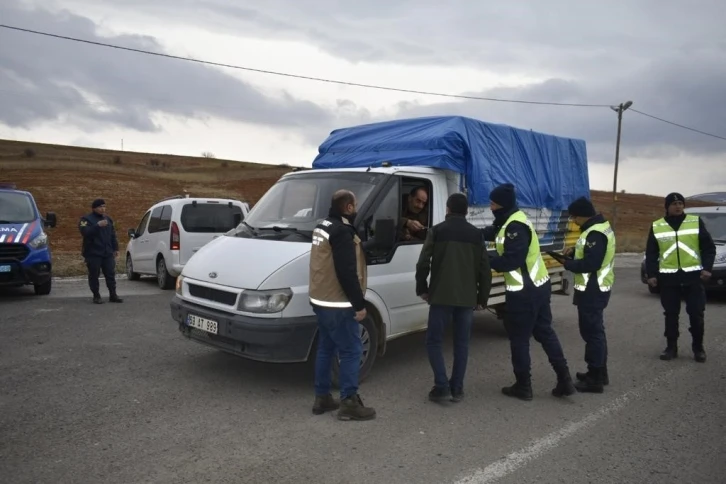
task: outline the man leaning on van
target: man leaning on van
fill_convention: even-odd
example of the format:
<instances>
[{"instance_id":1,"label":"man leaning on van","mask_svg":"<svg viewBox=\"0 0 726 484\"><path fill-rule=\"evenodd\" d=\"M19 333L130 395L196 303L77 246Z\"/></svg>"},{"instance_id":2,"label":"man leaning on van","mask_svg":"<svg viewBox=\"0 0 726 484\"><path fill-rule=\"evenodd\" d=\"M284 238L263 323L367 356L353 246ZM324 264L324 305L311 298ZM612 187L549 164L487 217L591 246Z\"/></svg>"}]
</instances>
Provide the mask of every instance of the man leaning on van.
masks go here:
<instances>
[{"instance_id":1,"label":"man leaning on van","mask_svg":"<svg viewBox=\"0 0 726 484\"><path fill-rule=\"evenodd\" d=\"M367 265L361 246L361 241L353 225L356 214L356 196L346 189L334 192L328 217L320 222L314 229L310 258L309 298L318 319L318 345L315 375L315 398L312 412L317 415L338 409L338 420L370 420L377 414L373 408L365 407L358 393L359 372L362 349L359 322L366 317L365 301L364 297L367 283ZM332 363L337 351L340 362L340 402L336 402L330 393Z\"/></svg>"}]
</instances>

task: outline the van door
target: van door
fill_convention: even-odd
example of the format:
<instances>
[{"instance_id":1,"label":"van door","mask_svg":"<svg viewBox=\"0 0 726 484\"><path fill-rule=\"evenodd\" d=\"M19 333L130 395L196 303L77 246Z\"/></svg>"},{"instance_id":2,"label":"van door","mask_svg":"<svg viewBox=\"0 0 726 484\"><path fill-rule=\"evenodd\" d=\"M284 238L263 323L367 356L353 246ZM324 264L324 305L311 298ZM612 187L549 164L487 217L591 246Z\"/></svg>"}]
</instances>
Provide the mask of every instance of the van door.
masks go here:
<instances>
[{"instance_id":1,"label":"van door","mask_svg":"<svg viewBox=\"0 0 726 484\"><path fill-rule=\"evenodd\" d=\"M135 272L142 273L147 273L148 269L145 265L144 254L144 248L148 246L149 239L147 231L147 226L151 215L151 211L147 211L142 218L138 226L135 230L135 235L129 246L129 251L134 269Z\"/></svg>"},{"instance_id":2,"label":"van door","mask_svg":"<svg viewBox=\"0 0 726 484\"><path fill-rule=\"evenodd\" d=\"M147 229L143 236L139 240L139 247L135 258L139 261L138 266L140 272L151 274L156 274L156 266L155 257L158 252L159 230L159 223L163 206L158 206L152 209Z\"/></svg>"},{"instance_id":3,"label":"van door","mask_svg":"<svg viewBox=\"0 0 726 484\"><path fill-rule=\"evenodd\" d=\"M235 222L235 213L244 220L243 208L239 202L203 201L194 201L184 204L179 215L179 225L178 229L180 233L179 262L183 265L200 249L215 238L220 236L237 226Z\"/></svg>"},{"instance_id":4,"label":"van door","mask_svg":"<svg viewBox=\"0 0 726 484\"><path fill-rule=\"evenodd\" d=\"M404 334L420 330L427 326L429 305L416 295L415 269L424 242L423 238L414 237L410 240L405 240L403 231L399 231L393 249L385 252L374 249L366 250L369 259L368 276L368 287L382 297L389 311L391 326L389 336ZM445 195L442 201L437 199L443 196L433 192L434 185L431 178L418 175L414 177L394 176L390 186L370 215L365 217L361 230L364 240L374 240L375 221L381 219L393 219L397 227L407 205L413 189L423 187L427 196L427 202L423 209L428 215L427 229L437 223L439 216L433 208L435 204L445 203Z\"/></svg>"}]
</instances>

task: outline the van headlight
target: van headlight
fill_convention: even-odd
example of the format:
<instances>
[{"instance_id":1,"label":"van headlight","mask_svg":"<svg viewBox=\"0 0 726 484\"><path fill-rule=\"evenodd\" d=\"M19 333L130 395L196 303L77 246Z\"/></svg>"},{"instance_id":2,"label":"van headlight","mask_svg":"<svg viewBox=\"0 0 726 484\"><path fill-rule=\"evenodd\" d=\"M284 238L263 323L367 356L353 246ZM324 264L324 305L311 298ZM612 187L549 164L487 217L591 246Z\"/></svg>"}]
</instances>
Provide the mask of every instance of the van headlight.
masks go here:
<instances>
[{"instance_id":1,"label":"van headlight","mask_svg":"<svg viewBox=\"0 0 726 484\"><path fill-rule=\"evenodd\" d=\"M719 264L726 263L726 253L724 253L716 255L715 260L715 264Z\"/></svg>"},{"instance_id":2,"label":"van headlight","mask_svg":"<svg viewBox=\"0 0 726 484\"><path fill-rule=\"evenodd\" d=\"M179 275L176 280L176 284L175 291L177 295L181 296L182 294L184 276L180 275Z\"/></svg>"},{"instance_id":3,"label":"van headlight","mask_svg":"<svg viewBox=\"0 0 726 484\"><path fill-rule=\"evenodd\" d=\"M29 244L32 248L36 249L40 249L48 246L48 237L46 233L43 232L37 236L29 242Z\"/></svg>"},{"instance_id":4,"label":"van headlight","mask_svg":"<svg viewBox=\"0 0 726 484\"><path fill-rule=\"evenodd\" d=\"M292 291L289 289L276 289L274 290L259 291L255 290L243 290L240 296L238 304L238 310L242 311L258 313L273 313L282 311L288 304L292 296Z\"/></svg>"}]
</instances>

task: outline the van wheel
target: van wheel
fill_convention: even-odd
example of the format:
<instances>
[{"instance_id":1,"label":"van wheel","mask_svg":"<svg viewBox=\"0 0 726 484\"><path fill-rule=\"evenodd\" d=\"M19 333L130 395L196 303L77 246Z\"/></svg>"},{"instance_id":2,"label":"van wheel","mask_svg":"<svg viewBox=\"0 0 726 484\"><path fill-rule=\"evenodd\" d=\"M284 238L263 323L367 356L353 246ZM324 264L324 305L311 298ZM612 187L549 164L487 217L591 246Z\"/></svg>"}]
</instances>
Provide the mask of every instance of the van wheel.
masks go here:
<instances>
[{"instance_id":1,"label":"van wheel","mask_svg":"<svg viewBox=\"0 0 726 484\"><path fill-rule=\"evenodd\" d=\"M359 374L359 383L363 382L369 374L374 364L377 355L378 347L378 330L372 317L369 315L359 322L361 339L363 344ZM339 389L340 381L340 369L338 356L333 359L332 372L332 385Z\"/></svg>"},{"instance_id":2,"label":"van wheel","mask_svg":"<svg viewBox=\"0 0 726 484\"><path fill-rule=\"evenodd\" d=\"M175 280L168 271L163 256L159 256L157 262L157 282L160 289L164 290L168 290L174 288L175 284Z\"/></svg>"},{"instance_id":3,"label":"van wheel","mask_svg":"<svg viewBox=\"0 0 726 484\"><path fill-rule=\"evenodd\" d=\"M41 284L34 285L34 290L36 295L48 295L51 293L52 285L52 279L50 279L46 282Z\"/></svg>"},{"instance_id":4,"label":"van wheel","mask_svg":"<svg viewBox=\"0 0 726 484\"><path fill-rule=\"evenodd\" d=\"M141 279L139 274L134 272L133 269L133 265L132 261L131 256L130 254L127 254L126 259L126 271L128 280L137 280Z\"/></svg>"}]
</instances>

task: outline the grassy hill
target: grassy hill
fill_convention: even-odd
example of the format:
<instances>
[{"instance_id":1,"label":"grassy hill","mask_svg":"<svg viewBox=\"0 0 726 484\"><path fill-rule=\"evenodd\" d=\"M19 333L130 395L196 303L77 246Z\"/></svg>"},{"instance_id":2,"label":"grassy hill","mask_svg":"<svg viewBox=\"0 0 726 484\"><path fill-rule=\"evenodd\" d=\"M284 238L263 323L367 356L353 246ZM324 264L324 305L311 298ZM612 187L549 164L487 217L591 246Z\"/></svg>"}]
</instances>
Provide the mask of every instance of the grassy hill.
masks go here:
<instances>
[{"instance_id":1,"label":"grassy hill","mask_svg":"<svg viewBox=\"0 0 726 484\"><path fill-rule=\"evenodd\" d=\"M42 213L53 210L58 216L58 226L50 232L56 275L83 275L85 271L80 254L80 238L76 225L78 218L89 211L90 202L99 196L106 200L109 212L119 227L119 241L123 248L127 242L126 229L135 227L146 209L158 200L172 195L188 193L192 196L223 197L236 198L254 204L281 175L289 171L290 167L201 157L189 157L148 153L127 152L13 141L0 140L0 181L12 181L20 188L32 192ZM643 251L649 223L663 213L663 195L618 194L618 247L621 252ZM611 193L592 191L593 201L606 217L610 216ZM119 260L119 270L123 271L123 261Z\"/></svg>"}]
</instances>

